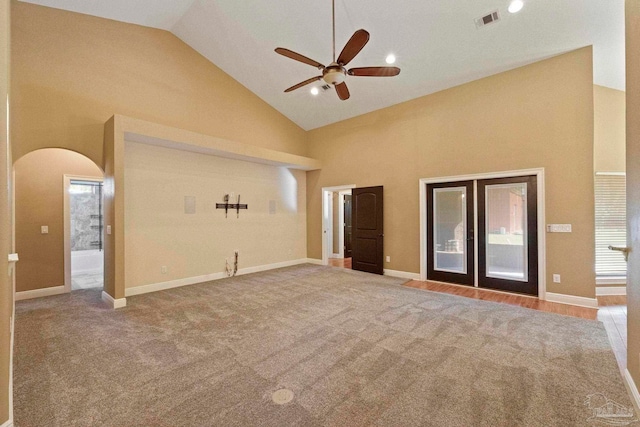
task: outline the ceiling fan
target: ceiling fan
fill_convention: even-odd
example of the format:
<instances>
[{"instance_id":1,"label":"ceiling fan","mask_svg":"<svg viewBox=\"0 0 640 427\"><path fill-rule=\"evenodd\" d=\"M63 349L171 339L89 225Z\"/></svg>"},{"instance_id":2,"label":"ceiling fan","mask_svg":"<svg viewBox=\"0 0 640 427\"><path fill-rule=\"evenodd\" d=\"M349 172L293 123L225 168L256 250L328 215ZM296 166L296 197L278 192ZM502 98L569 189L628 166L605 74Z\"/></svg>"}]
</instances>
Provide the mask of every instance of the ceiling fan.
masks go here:
<instances>
[{"instance_id":1,"label":"ceiling fan","mask_svg":"<svg viewBox=\"0 0 640 427\"><path fill-rule=\"evenodd\" d=\"M360 29L355 32L344 47L337 60L335 54L335 0L332 0L333 47L333 60L331 64L325 66L318 62L288 49L279 47L274 52L295 60L315 67L322 71L322 75L314 77L287 88L284 92L290 92L304 86L319 80L324 80L325 82L334 86L338 95L341 100L347 100L350 96L345 80L347 75L354 76L389 77L398 75L401 70L397 67L363 67L347 69L345 67L364 47L369 40L370 35L366 30Z\"/></svg>"}]
</instances>

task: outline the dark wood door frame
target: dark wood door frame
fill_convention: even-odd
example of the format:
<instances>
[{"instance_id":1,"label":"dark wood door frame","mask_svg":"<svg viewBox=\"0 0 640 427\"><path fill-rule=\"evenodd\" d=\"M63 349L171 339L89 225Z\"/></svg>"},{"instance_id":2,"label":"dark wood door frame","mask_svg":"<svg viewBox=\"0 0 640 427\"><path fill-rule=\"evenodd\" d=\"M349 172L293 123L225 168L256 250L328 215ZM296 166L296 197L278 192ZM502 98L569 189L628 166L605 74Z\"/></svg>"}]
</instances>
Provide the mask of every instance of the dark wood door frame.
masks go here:
<instances>
[{"instance_id":1,"label":"dark wood door frame","mask_svg":"<svg viewBox=\"0 0 640 427\"><path fill-rule=\"evenodd\" d=\"M531 168L518 170L472 174L464 175L423 178L419 179L420 190L420 280L427 280L427 250L428 246L427 237L427 185L450 182L473 181L511 177L535 176L537 182L536 186L537 196L537 229L535 233L538 245L537 253L539 262L536 272L538 276L538 299L555 301L558 296L547 292L547 280L551 280L547 276L546 261L546 236L545 195L545 168Z\"/></svg>"},{"instance_id":2,"label":"dark wood door frame","mask_svg":"<svg viewBox=\"0 0 640 427\"><path fill-rule=\"evenodd\" d=\"M343 256L344 258L348 258L352 257L352 194L344 194L344 202L342 207L344 212L343 216L344 222L343 235L344 239Z\"/></svg>"},{"instance_id":3,"label":"dark wood door frame","mask_svg":"<svg viewBox=\"0 0 640 427\"><path fill-rule=\"evenodd\" d=\"M538 245L537 230L538 226L537 209L537 184L535 176L515 177L477 180L478 202L478 287L494 289L531 295L538 295ZM485 221L486 209L485 188L490 185L509 184L512 183L527 183L526 199L527 203L526 227L527 245L527 281L508 280L504 278L488 277L486 265L487 258L486 247L486 235L487 229Z\"/></svg>"},{"instance_id":4,"label":"dark wood door frame","mask_svg":"<svg viewBox=\"0 0 640 427\"><path fill-rule=\"evenodd\" d=\"M428 242L433 238L434 204L433 195L435 189L448 188L464 187L466 191L466 233L465 237L466 259L466 273L457 273L439 270L435 269L435 258L436 252L432 244L427 243L427 277L431 280L474 286L475 274L474 267L474 198L473 181L461 181L457 182L452 182L427 185L427 234L432 237L426 241Z\"/></svg>"}]
</instances>

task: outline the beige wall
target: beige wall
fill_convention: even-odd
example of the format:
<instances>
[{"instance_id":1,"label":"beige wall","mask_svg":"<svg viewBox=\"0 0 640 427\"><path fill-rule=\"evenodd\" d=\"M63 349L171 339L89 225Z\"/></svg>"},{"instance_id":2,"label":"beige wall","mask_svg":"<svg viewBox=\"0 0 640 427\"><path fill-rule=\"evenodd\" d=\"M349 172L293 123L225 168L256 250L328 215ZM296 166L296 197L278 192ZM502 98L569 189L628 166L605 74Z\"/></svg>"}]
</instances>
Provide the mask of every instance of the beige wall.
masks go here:
<instances>
[{"instance_id":1,"label":"beige wall","mask_svg":"<svg viewBox=\"0 0 640 427\"><path fill-rule=\"evenodd\" d=\"M9 43L10 11L9 0L0 0L0 258L5 258L11 252L11 231L12 227L10 211L10 195L8 191L10 187L10 168L11 158L9 141L7 139L7 99L9 91ZM0 262L0 426L12 417L9 406L10 360L11 320L13 309L13 288L12 281L8 275L7 264Z\"/></svg>"},{"instance_id":2,"label":"beige wall","mask_svg":"<svg viewBox=\"0 0 640 427\"><path fill-rule=\"evenodd\" d=\"M38 148L63 147L85 154L99 165L103 164L103 127L105 122L116 113L223 138L301 155L306 155L305 132L169 32L68 12L12 0L12 72L15 77L12 81L13 103L12 135L15 159Z\"/></svg>"},{"instance_id":3,"label":"beige wall","mask_svg":"<svg viewBox=\"0 0 640 427\"><path fill-rule=\"evenodd\" d=\"M234 250L239 250L239 268L246 268L306 258L306 173L301 171L129 142L125 142L125 284L126 288L224 272L226 257L233 266ZM225 219L224 210L215 209L215 203L222 203L224 194L232 192L236 201L239 193L242 203L248 204L248 210L241 210L238 219L235 211L230 211ZM196 197L196 214L185 214L185 196ZM271 200L276 201L276 212L270 215L269 204ZM168 272L162 275L161 266L167 266Z\"/></svg>"},{"instance_id":4,"label":"beige wall","mask_svg":"<svg viewBox=\"0 0 640 427\"><path fill-rule=\"evenodd\" d=\"M629 257L627 281L628 327L628 344L627 367L637 385L640 389L640 362L639 358L640 350L640 232L639 228L640 220L640 53L640 0L626 0L626 142L627 164L627 198L628 244L632 249Z\"/></svg>"},{"instance_id":5,"label":"beige wall","mask_svg":"<svg viewBox=\"0 0 640 427\"><path fill-rule=\"evenodd\" d=\"M104 240L104 275L103 290L114 298L124 298L124 289L117 289L116 282L123 284L124 280L123 270L124 266L124 245L122 233L124 226L121 222L124 215L122 209L124 197L122 188L115 192L116 182L116 176L120 187L124 180L124 167L123 162L115 162L116 157L121 158L124 154L124 141L116 141L116 136L121 134L114 116L104 125L104 157L103 206L105 227L112 226L112 235L107 234L105 229ZM116 213L116 204L120 208Z\"/></svg>"},{"instance_id":6,"label":"beige wall","mask_svg":"<svg viewBox=\"0 0 640 427\"><path fill-rule=\"evenodd\" d=\"M588 47L553 58L315 130L309 133L310 156L323 161L323 170L307 173L308 257L321 259L321 188L354 183L359 187L383 185L385 193L385 255L391 256L392 263L385 263L385 268L416 273L420 271L418 181L422 178L544 167L546 175L546 223L569 223L574 226L571 234L547 234L547 291L588 297L595 297L594 256L593 134L592 50ZM563 284L553 284L551 278L552 273L561 274Z\"/></svg>"},{"instance_id":7,"label":"beige wall","mask_svg":"<svg viewBox=\"0 0 640 427\"><path fill-rule=\"evenodd\" d=\"M64 285L64 233L63 200L64 191L63 178L64 174L83 176L102 177L102 172L93 162L83 155L68 150L58 149L42 149L30 153L15 162L15 184L16 250L20 257L16 274L16 288L17 292ZM41 234L40 228L44 225L49 226L49 234Z\"/></svg>"},{"instance_id":8,"label":"beige wall","mask_svg":"<svg viewBox=\"0 0 640 427\"><path fill-rule=\"evenodd\" d=\"M625 146L626 142L625 131L625 92L601 86L594 85L594 172L625 172Z\"/></svg>"}]
</instances>

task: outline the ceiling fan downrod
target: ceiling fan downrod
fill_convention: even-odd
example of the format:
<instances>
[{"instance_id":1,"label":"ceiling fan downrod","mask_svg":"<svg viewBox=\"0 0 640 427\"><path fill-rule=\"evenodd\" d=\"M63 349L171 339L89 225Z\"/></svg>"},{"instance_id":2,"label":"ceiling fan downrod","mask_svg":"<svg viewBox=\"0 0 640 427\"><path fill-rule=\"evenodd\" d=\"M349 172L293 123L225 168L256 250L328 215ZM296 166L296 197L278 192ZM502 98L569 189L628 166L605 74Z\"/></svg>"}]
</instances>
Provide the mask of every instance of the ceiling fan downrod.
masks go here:
<instances>
[{"instance_id":1,"label":"ceiling fan downrod","mask_svg":"<svg viewBox=\"0 0 640 427\"><path fill-rule=\"evenodd\" d=\"M332 62L336 63L335 46L335 0L332 0L332 26L333 34L332 32L333 38L333 57L332 55L333 60Z\"/></svg>"}]
</instances>

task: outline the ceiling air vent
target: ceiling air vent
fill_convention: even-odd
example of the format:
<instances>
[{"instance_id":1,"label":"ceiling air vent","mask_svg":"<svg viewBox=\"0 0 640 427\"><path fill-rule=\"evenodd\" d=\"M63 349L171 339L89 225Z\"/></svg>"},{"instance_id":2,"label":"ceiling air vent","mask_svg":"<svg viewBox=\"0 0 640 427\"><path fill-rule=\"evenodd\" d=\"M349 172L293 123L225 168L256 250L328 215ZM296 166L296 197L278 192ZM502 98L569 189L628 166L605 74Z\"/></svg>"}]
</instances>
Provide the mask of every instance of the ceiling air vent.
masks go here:
<instances>
[{"instance_id":1,"label":"ceiling air vent","mask_svg":"<svg viewBox=\"0 0 640 427\"><path fill-rule=\"evenodd\" d=\"M475 24L478 29L490 24L494 23L500 20L499 10L496 10L484 16L475 19Z\"/></svg>"}]
</instances>

